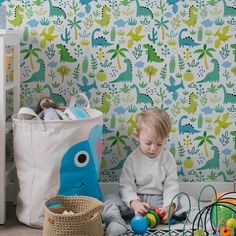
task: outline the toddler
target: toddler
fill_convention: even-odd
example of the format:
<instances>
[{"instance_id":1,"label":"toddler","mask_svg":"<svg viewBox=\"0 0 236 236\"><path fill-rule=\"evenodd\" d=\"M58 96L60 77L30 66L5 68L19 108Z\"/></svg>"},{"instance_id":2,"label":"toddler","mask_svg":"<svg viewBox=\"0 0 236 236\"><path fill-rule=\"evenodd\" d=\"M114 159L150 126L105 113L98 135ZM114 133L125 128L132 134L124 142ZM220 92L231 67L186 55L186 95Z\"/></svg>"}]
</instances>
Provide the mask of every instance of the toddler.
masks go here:
<instances>
[{"instance_id":1,"label":"toddler","mask_svg":"<svg viewBox=\"0 0 236 236\"><path fill-rule=\"evenodd\" d=\"M171 201L175 195L179 192L179 188L176 163L174 158L169 151L165 149L165 141L168 136L171 129L171 121L169 115L164 110L158 109L150 109L140 114L136 126L134 133L134 137L139 144L138 148L133 151L127 158L125 161L120 178L120 187L119 196L113 194L106 197L105 202L105 208L103 212L103 219L107 227L106 232L106 236L114 236L124 234L127 230L126 224L124 218L147 213L149 208L160 208L161 212L166 212L166 216L162 219L162 223L168 223L168 210L170 209L171 216L176 209L178 200L177 199L170 205Z\"/></svg>"}]
</instances>

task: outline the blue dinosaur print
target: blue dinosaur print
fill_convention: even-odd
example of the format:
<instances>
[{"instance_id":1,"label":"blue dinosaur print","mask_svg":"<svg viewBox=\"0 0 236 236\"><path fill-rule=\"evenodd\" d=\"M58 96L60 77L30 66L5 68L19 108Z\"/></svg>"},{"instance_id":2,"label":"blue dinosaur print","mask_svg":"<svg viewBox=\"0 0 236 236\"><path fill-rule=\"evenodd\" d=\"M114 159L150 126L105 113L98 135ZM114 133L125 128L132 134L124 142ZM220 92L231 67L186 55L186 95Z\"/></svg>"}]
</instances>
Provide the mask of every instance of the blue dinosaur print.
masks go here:
<instances>
[{"instance_id":1,"label":"blue dinosaur print","mask_svg":"<svg viewBox=\"0 0 236 236\"><path fill-rule=\"evenodd\" d=\"M190 134L199 133L200 131L195 129L192 125L188 123L188 124L183 125L182 122L182 120L187 118L189 118L185 115L181 117L179 121L179 134L189 133Z\"/></svg>"},{"instance_id":2,"label":"blue dinosaur print","mask_svg":"<svg viewBox=\"0 0 236 236\"><path fill-rule=\"evenodd\" d=\"M236 15L235 0L200 1L172 0L160 1L150 0L109 0L105 1L91 0L58 1L48 0L36 0L37 4L31 4L32 11L46 14L33 14L29 21L27 15L28 11L26 1L17 1L17 5L25 10L19 13L16 7L12 8L9 0L0 0L6 11L12 13L7 20L14 21L13 29L22 31L20 55L21 79L21 102L23 106L35 107L35 101L46 94L53 100L64 107L74 93L81 92L87 96L91 105L104 113L102 131L105 138L114 137L117 142L111 148L111 142L104 142L101 181L118 181L123 162L127 156L126 147L130 145L131 150L138 144L131 136L135 125L138 113L153 107L158 107L167 111L171 117L173 128L170 134L174 156L178 164L178 175L182 181L203 181L207 179L220 182L223 175L225 181L235 181L236 172L231 175L224 170L224 155L226 155L229 166L235 163L234 141L235 137L230 134L236 125L235 117L236 107L236 96L235 83L236 63L235 25ZM219 163L215 161L215 171L211 171L212 162L203 167L208 157L207 149L212 136L216 137L214 143L219 149ZM86 150L87 155L96 156L96 147L88 140L96 133L74 142L78 150ZM196 156L191 172L181 159L183 155ZM76 169L94 169L98 172L100 163L98 158L92 159L86 167ZM6 79L10 82L15 75L14 63L9 63ZM57 46L63 44L73 58L66 59L64 53ZM59 158L71 156L73 148L68 147ZM77 177L75 165L71 176L84 181L82 173ZM49 31L38 37L35 33L44 31L55 27L53 34ZM80 98L75 105L86 106L87 102ZM48 42L43 51L40 42L45 38ZM11 110L12 106L10 98L6 110ZM67 192L62 183L60 194ZM123 135L128 135L129 140L122 141ZM146 45L155 48L155 53L148 49ZM117 130L121 130L120 137L116 137ZM9 48L6 53L12 55L13 51ZM157 55L161 57L162 63L154 64L159 61ZM105 14L106 7L110 9L109 14ZM117 154L118 148L122 153L119 157ZM55 35L59 35L56 40L51 40ZM228 120L224 119L224 114L228 114ZM232 153L223 153L229 149ZM71 195L77 191L70 190ZM63 82L64 77L69 79ZM206 140L200 145L201 140ZM202 136L205 130L207 134ZM83 192L81 187L79 194ZM93 173L97 179L97 174Z\"/></svg>"},{"instance_id":3,"label":"blue dinosaur print","mask_svg":"<svg viewBox=\"0 0 236 236\"><path fill-rule=\"evenodd\" d=\"M79 0L79 1L82 5L86 5L85 6L86 13L88 13L92 10L91 9L90 3L94 0Z\"/></svg>"},{"instance_id":4,"label":"blue dinosaur print","mask_svg":"<svg viewBox=\"0 0 236 236\"><path fill-rule=\"evenodd\" d=\"M82 195L89 196L101 199L101 193L98 184L98 170L100 166L98 165L101 153L102 139L102 126L97 124L91 131L89 135L88 139L76 144L69 148L64 155L61 162L60 171L60 187L58 195Z\"/></svg>"},{"instance_id":5,"label":"blue dinosaur print","mask_svg":"<svg viewBox=\"0 0 236 236\"><path fill-rule=\"evenodd\" d=\"M82 80L83 84L79 84L77 81L77 86L79 87L80 91L85 93L89 100L91 98L91 94L90 90L94 88L95 89L97 89L97 85L95 79L93 83L89 84L88 83L88 79L84 76L83 75Z\"/></svg>"},{"instance_id":6,"label":"blue dinosaur print","mask_svg":"<svg viewBox=\"0 0 236 236\"><path fill-rule=\"evenodd\" d=\"M187 32L188 30L185 28L184 28L180 31L179 36L179 47L189 46L190 47L194 47L200 45L200 44L195 42L193 38L189 36L183 38L182 35L183 32Z\"/></svg>"},{"instance_id":7,"label":"blue dinosaur print","mask_svg":"<svg viewBox=\"0 0 236 236\"><path fill-rule=\"evenodd\" d=\"M103 47L107 47L112 45L112 43L110 43L102 36L95 38L95 32L99 32L102 30L98 28L97 28L93 31L91 41L92 39L92 47L102 46Z\"/></svg>"},{"instance_id":8,"label":"blue dinosaur print","mask_svg":"<svg viewBox=\"0 0 236 236\"><path fill-rule=\"evenodd\" d=\"M173 5L172 8L173 12L176 13L177 13L178 9L178 5L177 4L178 2L183 1L183 2L186 0L167 0L167 2L169 5Z\"/></svg>"},{"instance_id":9,"label":"blue dinosaur print","mask_svg":"<svg viewBox=\"0 0 236 236\"><path fill-rule=\"evenodd\" d=\"M178 94L177 90L181 88L184 89L183 81L181 80L182 81L178 84L174 84L176 83L176 81L173 76L170 76L169 81L170 79L170 85L169 85L165 83L164 84L169 92L172 92L172 96L174 100L177 100L178 96Z\"/></svg>"},{"instance_id":10,"label":"blue dinosaur print","mask_svg":"<svg viewBox=\"0 0 236 236\"><path fill-rule=\"evenodd\" d=\"M183 1L184 3L184 0L167 0L167 3L171 5L171 4L175 4L180 1Z\"/></svg>"}]
</instances>

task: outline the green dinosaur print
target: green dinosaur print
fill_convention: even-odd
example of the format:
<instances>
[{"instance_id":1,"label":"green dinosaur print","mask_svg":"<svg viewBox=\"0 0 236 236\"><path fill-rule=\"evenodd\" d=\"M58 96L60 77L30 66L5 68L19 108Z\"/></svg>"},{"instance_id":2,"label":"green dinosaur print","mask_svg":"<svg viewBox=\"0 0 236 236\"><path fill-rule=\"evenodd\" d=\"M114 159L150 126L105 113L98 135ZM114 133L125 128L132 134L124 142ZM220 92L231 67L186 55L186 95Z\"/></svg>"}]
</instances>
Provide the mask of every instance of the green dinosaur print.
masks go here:
<instances>
[{"instance_id":1,"label":"green dinosaur print","mask_svg":"<svg viewBox=\"0 0 236 236\"><path fill-rule=\"evenodd\" d=\"M39 65L39 70L36 72L32 74L31 78L23 82L24 83L39 82L44 82L46 77L45 72L45 64L43 60L41 59L37 59L36 61Z\"/></svg>"},{"instance_id":2,"label":"green dinosaur print","mask_svg":"<svg viewBox=\"0 0 236 236\"><path fill-rule=\"evenodd\" d=\"M185 20L185 19L182 20L184 24L185 23L188 27L195 27L195 26L197 22L198 17L196 13L198 12L198 8L195 6L191 6L189 9L189 19Z\"/></svg>"},{"instance_id":3,"label":"green dinosaur print","mask_svg":"<svg viewBox=\"0 0 236 236\"><path fill-rule=\"evenodd\" d=\"M144 44L143 47L148 50L146 50L147 56L147 62L162 62L165 60L161 58L157 55L155 50L152 45L148 44Z\"/></svg>"},{"instance_id":4,"label":"green dinosaur print","mask_svg":"<svg viewBox=\"0 0 236 236\"><path fill-rule=\"evenodd\" d=\"M95 20L100 26L104 26L107 27L110 21L111 16L110 16L109 12L111 12L111 8L107 6L104 6L102 9L102 18L99 20Z\"/></svg>"},{"instance_id":5,"label":"green dinosaur print","mask_svg":"<svg viewBox=\"0 0 236 236\"><path fill-rule=\"evenodd\" d=\"M195 100L199 97L193 92L189 95L189 106L186 107L182 107L184 111L185 111L190 114L193 113L195 113L197 109L198 104L197 103Z\"/></svg>"},{"instance_id":6,"label":"green dinosaur print","mask_svg":"<svg viewBox=\"0 0 236 236\"><path fill-rule=\"evenodd\" d=\"M144 6L140 6L139 1L141 0L135 0L136 2L136 8L137 10L136 15L137 17L142 16L147 17L145 16L150 16L153 20L153 15L152 11L148 8Z\"/></svg>"},{"instance_id":7,"label":"green dinosaur print","mask_svg":"<svg viewBox=\"0 0 236 236\"><path fill-rule=\"evenodd\" d=\"M16 6L15 11L15 17L12 21L11 19L8 20L10 24L12 24L14 27L19 26L17 27L21 26L21 25L23 21L23 14L21 14L25 11L24 10L21 6Z\"/></svg>"},{"instance_id":8,"label":"green dinosaur print","mask_svg":"<svg viewBox=\"0 0 236 236\"><path fill-rule=\"evenodd\" d=\"M212 82L218 82L220 78L219 64L217 60L216 59L212 59L211 61L213 64L213 71L209 72L205 77L203 80L197 82L197 83Z\"/></svg>"},{"instance_id":9,"label":"green dinosaur print","mask_svg":"<svg viewBox=\"0 0 236 236\"><path fill-rule=\"evenodd\" d=\"M213 158L209 160L205 163L205 165L200 168L196 169L199 170L214 169L219 169L220 164L219 160L220 156L219 155L219 151L217 147L216 146L212 146L211 149L213 152Z\"/></svg>"},{"instance_id":10,"label":"green dinosaur print","mask_svg":"<svg viewBox=\"0 0 236 236\"><path fill-rule=\"evenodd\" d=\"M60 7L56 6L53 6L52 2L53 1L49 0L49 9L50 11L49 16L53 17L54 16L58 16L56 17L63 16L65 18L66 18L66 14L64 10Z\"/></svg>"},{"instance_id":11,"label":"green dinosaur print","mask_svg":"<svg viewBox=\"0 0 236 236\"><path fill-rule=\"evenodd\" d=\"M236 9L235 0L199 0L195 1L177 0L156 1L152 0L109 0L105 1L93 0L73 0L69 1L49 0L19 0L15 6L8 0L3 4L6 8L7 28L22 32L20 39L21 99L22 106L34 107L34 101L41 96L48 96L64 107L71 97L81 92L87 96L92 107L103 112L103 130L105 139L115 136L118 141L117 129L128 137L130 147L123 145L119 157L116 147L110 147L111 142L104 142L101 171L101 181L114 181L118 180L122 166L130 148L135 149L136 143L132 138L138 115L150 108L160 108L167 111L172 121L172 128L170 134L170 150L178 163L178 174L181 181L204 181L208 179L216 181L234 181L236 174L232 168L236 155L233 151L236 146L236 138L230 133L235 130L236 94L235 83L236 67ZM10 56L10 63L6 71L6 82L14 81L15 72L12 59L18 49L6 46L6 54ZM213 150L209 149L214 145L219 148L219 170L212 170L210 166L218 166L217 162L211 161L203 168L207 161L213 157ZM12 108L11 100L7 99L8 111ZM191 155L191 167L185 163ZM79 99L77 105L84 106ZM0 15L0 26L3 19ZM205 170L196 170L201 167ZM176 82L171 81L172 76Z\"/></svg>"},{"instance_id":12,"label":"green dinosaur print","mask_svg":"<svg viewBox=\"0 0 236 236\"><path fill-rule=\"evenodd\" d=\"M229 6L226 4L226 0L223 0L224 8L224 16L236 16L236 8L234 7Z\"/></svg>"},{"instance_id":13,"label":"green dinosaur print","mask_svg":"<svg viewBox=\"0 0 236 236\"><path fill-rule=\"evenodd\" d=\"M67 103L64 97L61 95L53 92L51 88L47 83L45 86L44 84L44 88L48 89L49 93L49 97L55 102L59 104L63 104L61 105L65 106L67 105Z\"/></svg>"},{"instance_id":14,"label":"green dinosaur print","mask_svg":"<svg viewBox=\"0 0 236 236\"><path fill-rule=\"evenodd\" d=\"M55 46L59 49L60 57L60 61L63 62L76 62L77 60L71 56L68 50L65 45L59 44L58 44Z\"/></svg>"},{"instance_id":15,"label":"green dinosaur print","mask_svg":"<svg viewBox=\"0 0 236 236\"><path fill-rule=\"evenodd\" d=\"M224 94L224 103L236 103L236 95L228 93L223 85L222 84L218 86L218 89L221 89L222 87Z\"/></svg>"},{"instance_id":16,"label":"green dinosaur print","mask_svg":"<svg viewBox=\"0 0 236 236\"><path fill-rule=\"evenodd\" d=\"M216 175L221 176L223 177L223 181L226 182L230 182L227 178L224 172L222 171L221 171Z\"/></svg>"},{"instance_id":17,"label":"green dinosaur print","mask_svg":"<svg viewBox=\"0 0 236 236\"><path fill-rule=\"evenodd\" d=\"M139 104L143 103L144 104L151 104L152 107L153 105L154 104L152 99L149 95L141 93L140 92L136 84L133 84L130 88L132 89L133 87L136 91L137 99L136 98L136 103Z\"/></svg>"},{"instance_id":18,"label":"green dinosaur print","mask_svg":"<svg viewBox=\"0 0 236 236\"><path fill-rule=\"evenodd\" d=\"M129 136L132 135L133 132L136 126L138 115L137 113L135 117L132 115L130 117L127 122L127 124L129 124L127 131L127 132Z\"/></svg>"},{"instance_id":19,"label":"green dinosaur print","mask_svg":"<svg viewBox=\"0 0 236 236\"><path fill-rule=\"evenodd\" d=\"M124 62L124 64L125 62L127 66L125 71L120 73L116 80L111 81L111 83L124 82L132 82L132 64L130 60L129 59L125 59Z\"/></svg>"},{"instance_id":20,"label":"green dinosaur print","mask_svg":"<svg viewBox=\"0 0 236 236\"><path fill-rule=\"evenodd\" d=\"M95 106L95 110L96 109L106 114L107 113L109 112L111 104L110 99L111 101L111 95L106 93L105 92L102 96L102 105L100 106Z\"/></svg>"}]
</instances>

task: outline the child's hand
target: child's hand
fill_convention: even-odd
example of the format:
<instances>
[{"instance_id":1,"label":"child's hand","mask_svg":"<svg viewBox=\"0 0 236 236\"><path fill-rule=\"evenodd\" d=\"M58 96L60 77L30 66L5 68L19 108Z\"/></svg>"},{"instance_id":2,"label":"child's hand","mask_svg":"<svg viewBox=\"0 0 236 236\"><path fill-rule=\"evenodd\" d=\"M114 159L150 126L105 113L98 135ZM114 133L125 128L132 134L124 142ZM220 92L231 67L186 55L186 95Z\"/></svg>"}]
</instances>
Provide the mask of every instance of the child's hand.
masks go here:
<instances>
[{"instance_id":1,"label":"child's hand","mask_svg":"<svg viewBox=\"0 0 236 236\"><path fill-rule=\"evenodd\" d=\"M175 208L175 204L174 203L169 207L163 208L160 209L161 212L165 212L166 213L164 217L163 217L161 222L164 224L168 224L168 219L169 221L168 216L168 212L170 207L170 220L171 219L173 212L174 214Z\"/></svg>"},{"instance_id":2,"label":"child's hand","mask_svg":"<svg viewBox=\"0 0 236 236\"><path fill-rule=\"evenodd\" d=\"M130 205L131 207L134 211L135 215L142 215L148 212L148 210L150 207L150 205L148 203L142 202L139 200L136 200L132 201Z\"/></svg>"}]
</instances>

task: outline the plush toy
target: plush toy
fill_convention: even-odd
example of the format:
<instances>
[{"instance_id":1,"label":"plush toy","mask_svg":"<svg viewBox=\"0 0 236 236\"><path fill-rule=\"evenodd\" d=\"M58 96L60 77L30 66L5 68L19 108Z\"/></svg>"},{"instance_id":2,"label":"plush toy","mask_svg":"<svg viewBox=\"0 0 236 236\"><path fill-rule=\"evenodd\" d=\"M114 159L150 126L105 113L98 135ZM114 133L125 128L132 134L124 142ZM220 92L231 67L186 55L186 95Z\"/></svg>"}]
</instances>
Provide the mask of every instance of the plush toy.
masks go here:
<instances>
[{"instance_id":1,"label":"plush toy","mask_svg":"<svg viewBox=\"0 0 236 236\"><path fill-rule=\"evenodd\" d=\"M43 112L43 119L46 120L59 120L61 119L57 113L55 109L64 110L63 108L59 108L61 107L51 99L49 97L45 97L41 99L38 104L35 112L37 113L35 114L41 114L39 113Z\"/></svg>"}]
</instances>

